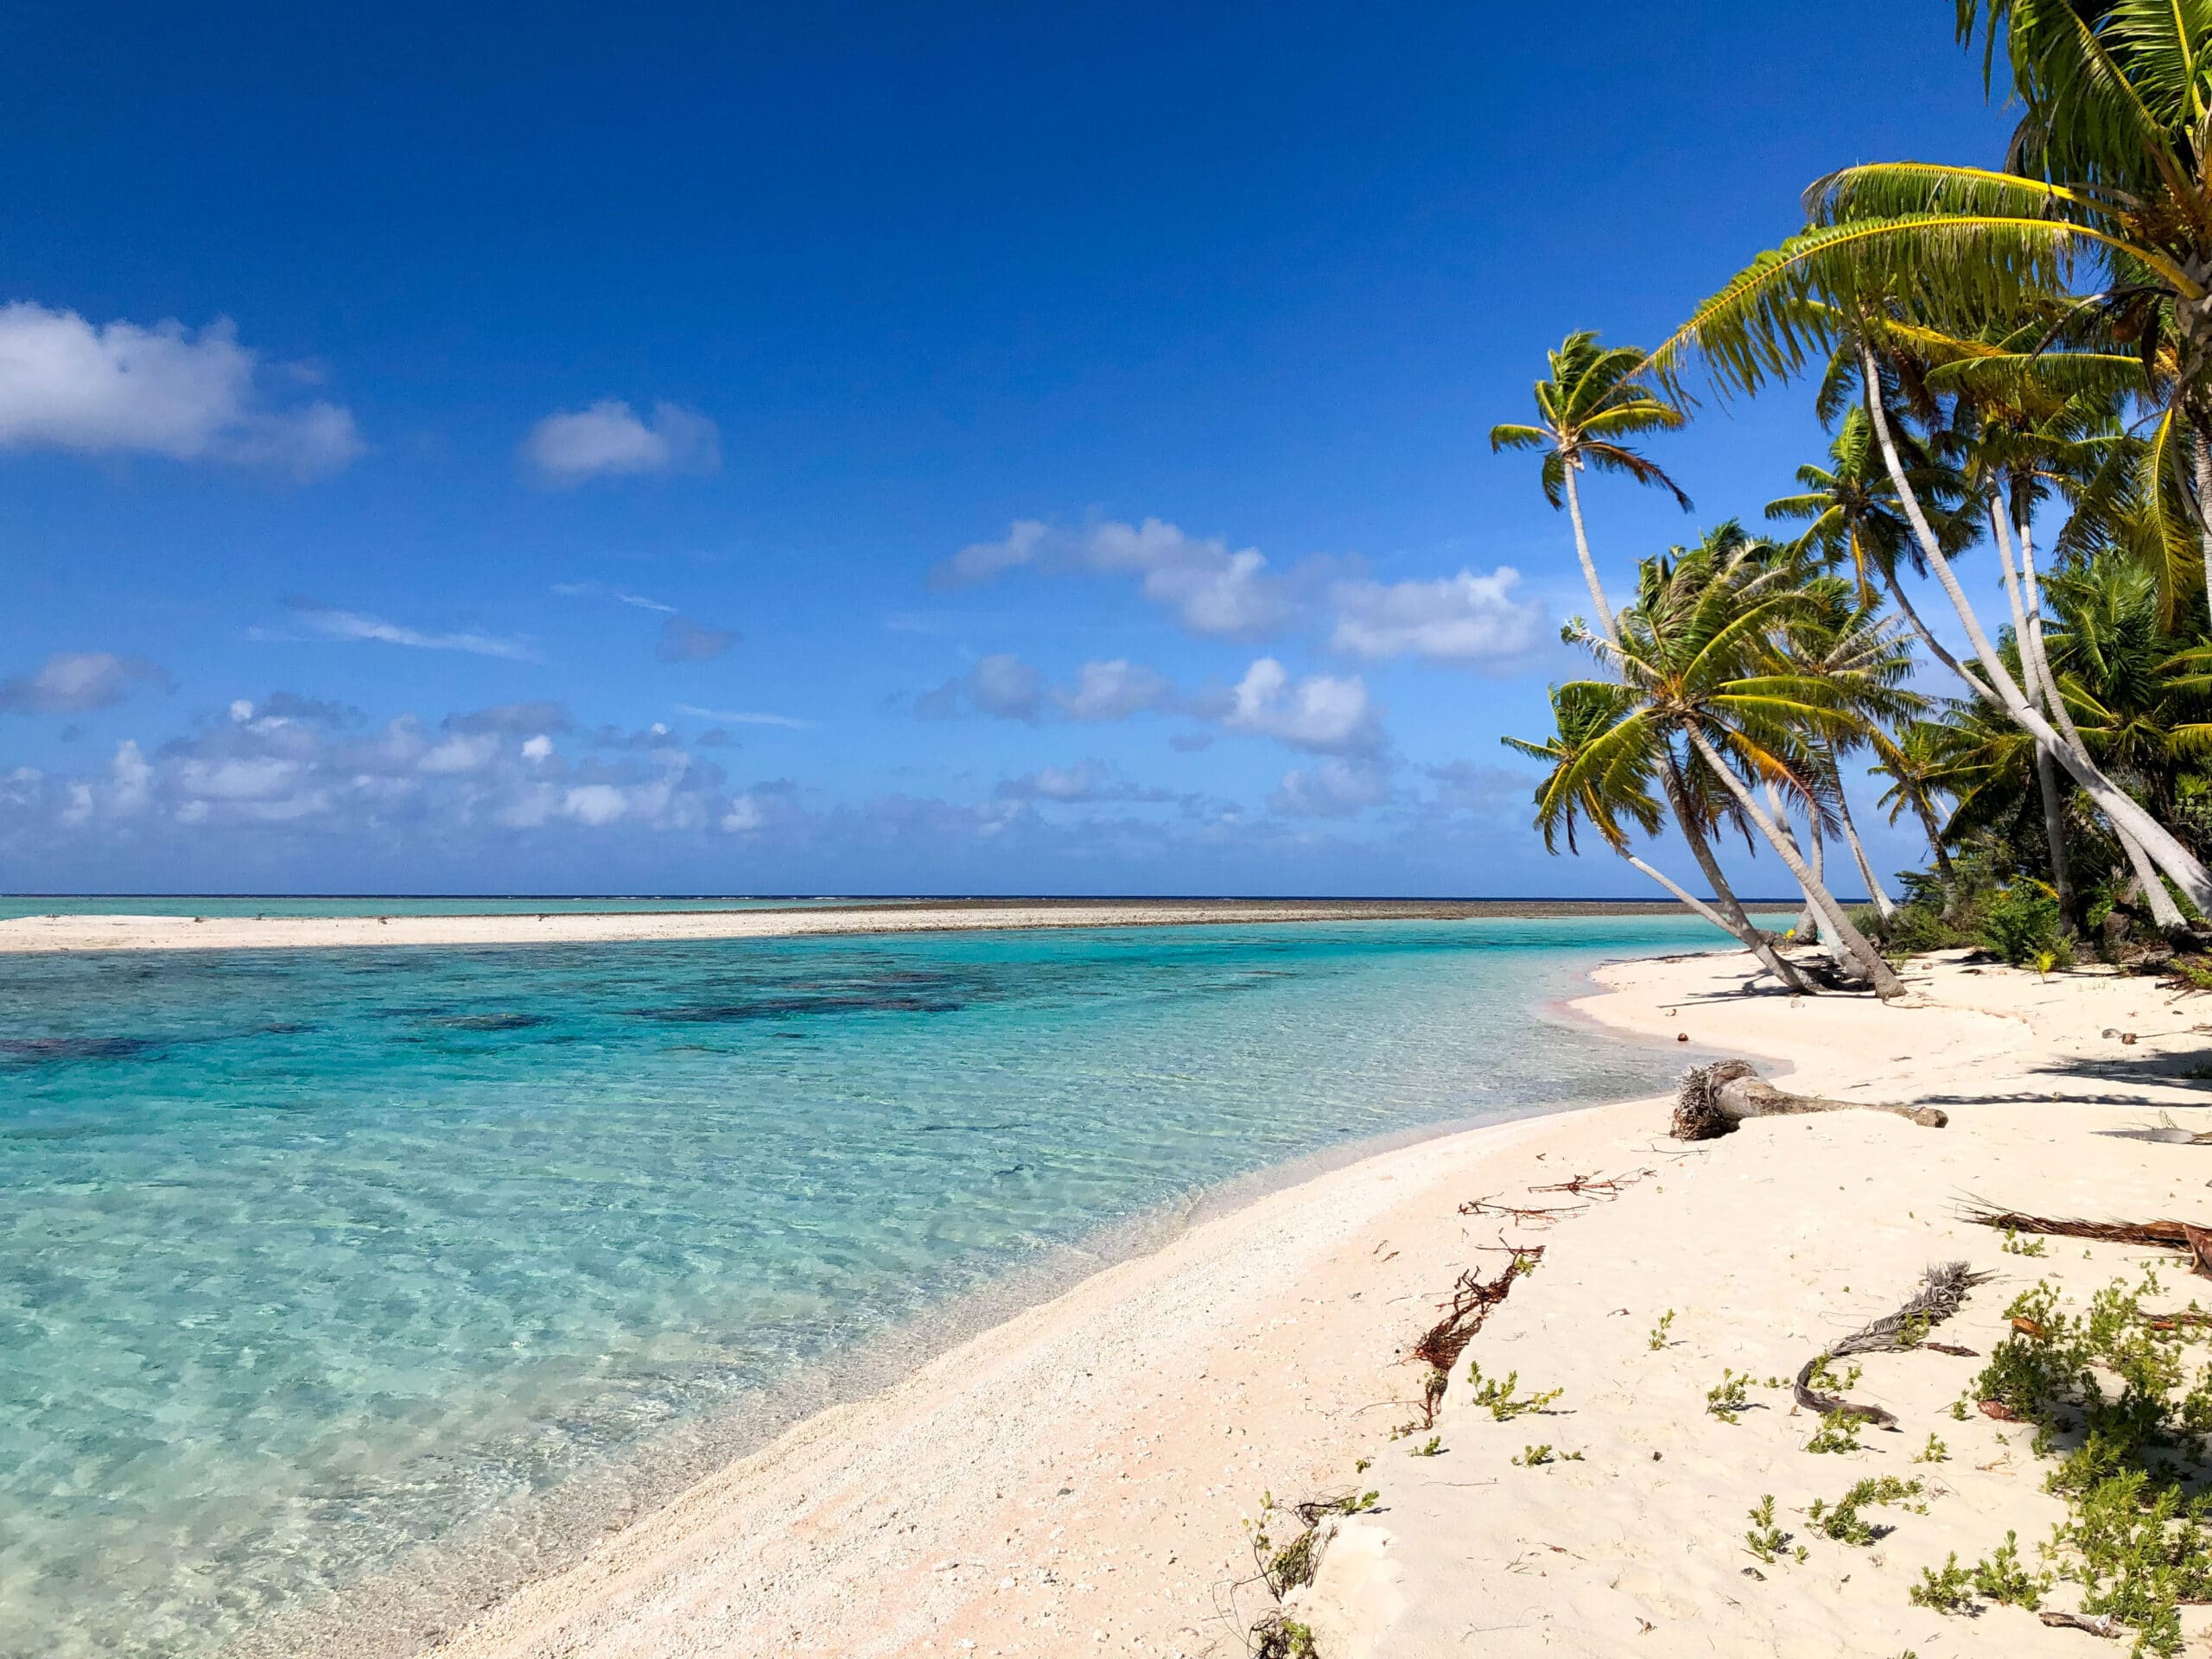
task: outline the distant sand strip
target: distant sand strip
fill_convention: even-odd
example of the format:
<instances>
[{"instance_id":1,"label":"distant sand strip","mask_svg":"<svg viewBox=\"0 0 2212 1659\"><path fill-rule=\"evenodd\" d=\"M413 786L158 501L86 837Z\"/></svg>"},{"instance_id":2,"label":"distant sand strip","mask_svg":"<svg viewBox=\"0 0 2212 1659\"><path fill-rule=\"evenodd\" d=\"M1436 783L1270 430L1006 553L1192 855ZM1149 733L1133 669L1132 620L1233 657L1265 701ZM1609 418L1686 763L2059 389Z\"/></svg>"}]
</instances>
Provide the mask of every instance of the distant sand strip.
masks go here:
<instances>
[{"instance_id":1,"label":"distant sand strip","mask_svg":"<svg viewBox=\"0 0 2212 1659\"><path fill-rule=\"evenodd\" d=\"M0 920L0 953L133 950L277 949L412 945L483 946L798 937L961 930L1232 925L1675 913L1675 906L1609 902L1167 899L1079 900L977 899L802 908L514 914L251 918L126 915L39 915Z\"/></svg>"}]
</instances>

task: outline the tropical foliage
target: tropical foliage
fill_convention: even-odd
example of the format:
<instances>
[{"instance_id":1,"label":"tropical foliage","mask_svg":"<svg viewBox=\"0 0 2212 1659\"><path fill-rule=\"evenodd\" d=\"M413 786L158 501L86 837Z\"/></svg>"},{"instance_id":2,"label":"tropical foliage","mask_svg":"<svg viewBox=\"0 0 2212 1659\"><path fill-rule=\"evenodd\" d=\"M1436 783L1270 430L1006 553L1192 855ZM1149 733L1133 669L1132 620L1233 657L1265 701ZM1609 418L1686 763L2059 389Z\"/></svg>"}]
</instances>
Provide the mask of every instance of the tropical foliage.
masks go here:
<instances>
[{"instance_id":1,"label":"tropical foliage","mask_svg":"<svg viewBox=\"0 0 2212 1659\"><path fill-rule=\"evenodd\" d=\"M1565 631L1592 658L1591 676L1553 689L1554 734L1508 744L1547 766L1535 804L1548 848L1610 849L1734 934L1793 991L1818 978L1898 992L1885 952L1968 943L2048 969L2088 946L2112 954L2163 949L2212 911L2212 0L1959 0L1958 32L2019 122L2006 154L1989 166L1910 162L1845 167L1806 189L1802 232L1751 261L1649 353L1576 333L1550 355L1532 423L1494 428L1492 447L1540 451L1546 499L1567 510L1593 611ZM1764 510L1776 540L1730 524L1641 561L1624 606L1609 603L1590 543L1580 482L1603 472L1687 496L1636 443L1681 427L1700 400L1764 394L1802 381L1832 441ZM1825 969L1752 924L1720 873L1713 846L1738 836L1785 872L1804 904L1789 944L1816 937L1828 950ZM1929 868L1904 874L1897 903L1859 837L1868 809L1925 836ZM1651 840L1672 830L1698 865L1710 904L1659 869ZM1847 848L1871 903L1855 914L1836 900L1826 854ZM1968 583L2004 607L1986 620Z\"/></svg>"}]
</instances>

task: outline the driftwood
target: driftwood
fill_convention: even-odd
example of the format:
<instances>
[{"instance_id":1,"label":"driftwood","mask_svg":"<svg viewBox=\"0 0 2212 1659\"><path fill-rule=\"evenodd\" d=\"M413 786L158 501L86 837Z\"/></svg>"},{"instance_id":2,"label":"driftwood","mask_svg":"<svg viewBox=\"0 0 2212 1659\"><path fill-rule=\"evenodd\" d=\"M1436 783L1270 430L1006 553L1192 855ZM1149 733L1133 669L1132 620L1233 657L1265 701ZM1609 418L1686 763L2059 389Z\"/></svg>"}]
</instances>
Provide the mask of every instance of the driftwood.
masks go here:
<instances>
[{"instance_id":1,"label":"driftwood","mask_svg":"<svg viewBox=\"0 0 2212 1659\"><path fill-rule=\"evenodd\" d=\"M2160 1122L2156 1126L2133 1131L2134 1138L2169 1144L2212 1146L2212 1131L2193 1131L2175 1123L2169 1114L2160 1113Z\"/></svg>"},{"instance_id":2,"label":"driftwood","mask_svg":"<svg viewBox=\"0 0 2212 1659\"><path fill-rule=\"evenodd\" d=\"M2212 1279L2212 1230L2174 1219L2141 1223L2100 1223L2075 1218L2041 1217L1994 1208L1977 1202L1966 1208L1964 1219L2002 1230L2088 1239L2101 1242L2173 1249L2189 1255L2194 1274Z\"/></svg>"},{"instance_id":3,"label":"driftwood","mask_svg":"<svg viewBox=\"0 0 2212 1659\"><path fill-rule=\"evenodd\" d=\"M1918 1289L1899 1309L1866 1325L1808 1361L1795 1378L1793 1395L1799 1407L1824 1414L1837 1413L1884 1427L1895 1427L1895 1415L1877 1406L1854 1403L1812 1388L1811 1376L1827 1361L1860 1354L1908 1350L1920 1345L1929 1331L1958 1313L1970 1290L1993 1275L1971 1272L1965 1262L1952 1262L1929 1266Z\"/></svg>"},{"instance_id":4,"label":"driftwood","mask_svg":"<svg viewBox=\"0 0 2212 1659\"><path fill-rule=\"evenodd\" d=\"M1851 1102L1786 1093L1761 1080L1753 1067L1742 1061L1726 1060L1689 1069L1681 1084L1670 1131L1676 1140L1696 1141L1731 1134L1745 1119L1845 1109L1871 1109L1903 1116L1926 1128L1942 1128L1948 1123L1947 1114L1932 1107L1912 1108L1884 1103Z\"/></svg>"},{"instance_id":5,"label":"driftwood","mask_svg":"<svg viewBox=\"0 0 2212 1659\"><path fill-rule=\"evenodd\" d=\"M2047 1627L2070 1629L2107 1639L2114 1639L2122 1634L2122 1628L2112 1615L2087 1615L2055 1610L2044 1610L2039 1613L2040 1622Z\"/></svg>"}]
</instances>

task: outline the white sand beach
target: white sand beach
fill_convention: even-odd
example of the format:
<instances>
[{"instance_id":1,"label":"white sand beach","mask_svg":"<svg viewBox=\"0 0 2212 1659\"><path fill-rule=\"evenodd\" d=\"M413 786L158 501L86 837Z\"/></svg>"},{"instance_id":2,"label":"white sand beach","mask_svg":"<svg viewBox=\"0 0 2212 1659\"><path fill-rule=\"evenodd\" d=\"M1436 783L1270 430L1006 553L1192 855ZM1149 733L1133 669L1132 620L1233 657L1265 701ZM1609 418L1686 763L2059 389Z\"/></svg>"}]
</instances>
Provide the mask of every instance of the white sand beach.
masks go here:
<instances>
[{"instance_id":1,"label":"white sand beach","mask_svg":"<svg viewBox=\"0 0 2212 1659\"><path fill-rule=\"evenodd\" d=\"M1982 1360L1924 1351L1870 1357L1854 1396L1886 1405L1900 1423L1847 1456L1806 1452L1816 1421L1763 1385L1734 1425L1704 1408L1724 1370L1787 1377L1825 1344L1901 1303L1929 1262L1959 1257L1993 1274L1942 1334L1984 1354L2004 1335L2005 1303L2041 1274L2082 1295L2156 1256L2175 1306L2191 1285L2170 1254L2059 1239L2031 1261L1958 1213L1966 1194L2047 1214L2201 1218L2212 1209L2212 1150L2130 1138L2160 1111L2204 1127L2197 1003L2105 969L2051 976L1940 959L1910 969L1922 1006L1745 994L1742 957L1704 956L1612 965L1580 1009L1618 1029L1752 1057L1828 1096L1942 1105L1945 1129L1861 1112L1763 1121L1693 1147L1667 1139L1668 1101L1613 1104L1421 1143L1273 1192L971 1340L879 1396L822 1414L434 1643L442 1659L658 1659L671 1655L1235 1655L1272 1600L1257 1580L1248 1529L1263 1503L1373 1489L1376 1508L1343 1522L1291 1609L1326 1659L1457 1654L2082 1654L2095 1643L2001 1605L1968 1621L1910 1605L1907 1587L1953 1550L1970 1563L2017 1530L2028 1556L2060 1514L2019 1427L1948 1409ZM1923 1478L1927 1512L1881 1511L1894 1531L1868 1548L1813 1540L1807 1559L1758 1567L1744 1546L1747 1510L1771 1492L1782 1529L1808 1539L1802 1511L1870 1473ZM1431 1432L1393 1438L1417 1414L1422 1370L1406 1356L1463 1268L1492 1274L1516 1242L1546 1251L1468 1348ZM1549 1413L1502 1424L1470 1402L1465 1361L1560 1395ZM1580 1176L1620 1179L1618 1196L1586 1200L1538 1191ZM1476 1199L1573 1211L1529 1219L1460 1211ZM1580 1459L1521 1467L1525 1446L1547 1441ZM1912 1463L1931 1433L1948 1444L1947 1462Z\"/></svg>"}]
</instances>

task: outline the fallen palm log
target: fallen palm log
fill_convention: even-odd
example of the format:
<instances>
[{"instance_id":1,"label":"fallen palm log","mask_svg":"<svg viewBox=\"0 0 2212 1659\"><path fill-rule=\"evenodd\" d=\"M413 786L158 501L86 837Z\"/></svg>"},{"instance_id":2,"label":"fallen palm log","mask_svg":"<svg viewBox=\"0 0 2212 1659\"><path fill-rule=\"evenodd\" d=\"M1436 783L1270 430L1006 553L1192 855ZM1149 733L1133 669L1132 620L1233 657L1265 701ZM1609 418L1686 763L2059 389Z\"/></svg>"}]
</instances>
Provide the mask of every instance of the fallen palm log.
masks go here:
<instances>
[{"instance_id":1,"label":"fallen palm log","mask_svg":"<svg viewBox=\"0 0 2212 1659\"><path fill-rule=\"evenodd\" d=\"M1726 1060L1689 1069L1682 1077L1669 1131L1675 1139L1692 1141L1707 1140L1732 1133L1742 1121L1753 1118L1851 1109L1875 1110L1904 1117L1926 1128L1943 1128L1948 1121L1946 1113L1931 1107L1914 1108L1885 1103L1852 1102L1793 1094L1778 1090L1759 1077L1752 1066L1740 1060Z\"/></svg>"},{"instance_id":2,"label":"fallen palm log","mask_svg":"<svg viewBox=\"0 0 2212 1659\"><path fill-rule=\"evenodd\" d=\"M2042 1217L1998 1209L1978 1201L1969 1204L1962 1218L2004 1231L2088 1239L2092 1241L2177 1249L2189 1255L2194 1274L2212 1279L2212 1230L2172 1219L2143 1223L2093 1222L2077 1218Z\"/></svg>"},{"instance_id":3,"label":"fallen palm log","mask_svg":"<svg viewBox=\"0 0 2212 1659\"><path fill-rule=\"evenodd\" d=\"M1964 1262L1951 1262L1929 1266L1917 1291L1897 1310L1872 1321L1835 1343L1805 1363L1794 1380L1793 1395L1799 1407L1826 1415L1837 1413L1884 1427L1895 1427L1896 1417L1880 1407L1848 1402L1838 1395L1821 1392L1813 1386L1814 1375L1829 1361L1866 1353L1904 1351L1921 1346L1930 1330L1959 1313L1969 1291L1993 1275L1972 1272Z\"/></svg>"}]
</instances>

